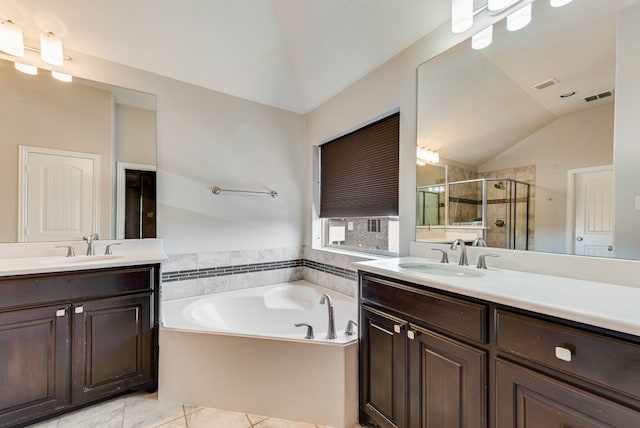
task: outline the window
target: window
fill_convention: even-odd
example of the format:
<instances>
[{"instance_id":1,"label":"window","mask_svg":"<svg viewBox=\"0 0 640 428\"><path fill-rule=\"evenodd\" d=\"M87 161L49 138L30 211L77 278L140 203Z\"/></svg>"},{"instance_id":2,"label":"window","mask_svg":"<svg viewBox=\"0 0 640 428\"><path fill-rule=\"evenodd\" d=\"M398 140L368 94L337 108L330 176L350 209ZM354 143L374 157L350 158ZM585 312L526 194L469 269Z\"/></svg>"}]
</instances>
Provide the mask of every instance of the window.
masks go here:
<instances>
[{"instance_id":1,"label":"window","mask_svg":"<svg viewBox=\"0 0 640 428\"><path fill-rule=\"evenodd\" d=\"M320 146L320 215L324 223L324 245L377 253L397 254L399 245L398 198L399 174L399 112L387 117Z\"/></svg>"},{"instance_id":2,"label":"window","mask_svg":"<svg viewBox=\"0 0 640 428\"><path fill-rule=\"evenodd\" d=\"M370 232L374 232L378 233L381 231L380 228L380 219L368 219L367 222L367 231Z\"/></svg>"}]
</instances>

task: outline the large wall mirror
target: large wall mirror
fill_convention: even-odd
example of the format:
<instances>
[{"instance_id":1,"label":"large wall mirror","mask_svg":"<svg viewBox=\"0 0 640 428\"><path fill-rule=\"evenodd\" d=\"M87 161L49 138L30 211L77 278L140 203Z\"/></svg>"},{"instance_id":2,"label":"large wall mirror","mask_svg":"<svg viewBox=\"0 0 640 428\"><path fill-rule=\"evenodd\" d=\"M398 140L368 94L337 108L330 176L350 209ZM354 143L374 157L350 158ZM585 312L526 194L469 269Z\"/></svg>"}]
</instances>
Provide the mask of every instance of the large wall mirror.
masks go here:
<instances>
[{"instance_id":1,"label":"large wall mirror","mask_svg":"<svg viewBox=\"0 0 640 428\"><path fill-rule=\"evenodd\" d=\"M469 39L418 67L417 145L440 153L440 164L417 166L416 201L417 214L416 241L446 242L460 237L469 241L482 236L489 246L547 252L615 257L613 238L613 182L614 110L616 106L616 43L618 14L639 2L632 0L576 0L561 8L551 8L548 1L533 1L533 20L528 26L517 32L507 32L504 20L494 25L493 44L482 50L472 50ZM425 197L437 204L437 209L425 203Z\"/></svg>"},{"instance_id":2,"label":"large wall mirror","mask_svg":"<svg viewBox=\"0 0 640 428\"><path fill-rule=\"evenodd\" d=\"M123 88L77 78L70 83L55 80L47 70L40 70L37 75L25 74L15 69L13 62L0 60L0 127L2 134L0 141L0 202L0 243L17 242L79 240L90 234L98 234L101 239L111 239L155 237L156 96Z\"/></svg>"}]
</instances>

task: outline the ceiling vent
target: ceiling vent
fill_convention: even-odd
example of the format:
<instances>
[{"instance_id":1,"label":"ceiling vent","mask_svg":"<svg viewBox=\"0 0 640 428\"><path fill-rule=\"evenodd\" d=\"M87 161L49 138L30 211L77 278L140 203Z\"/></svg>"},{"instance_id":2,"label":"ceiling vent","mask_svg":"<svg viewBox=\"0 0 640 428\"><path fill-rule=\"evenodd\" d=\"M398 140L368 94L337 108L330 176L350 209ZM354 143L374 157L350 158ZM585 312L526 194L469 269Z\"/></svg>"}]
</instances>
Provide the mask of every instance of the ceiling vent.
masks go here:
<instances>
[{"instance_id":1,"label":"ceiling vent","mask_svg":"<svg viewBox=\"0 0 640 428\"><path fill-rule=\"evenodd\" d=\"M544 81L532 86L532 87L536 89L541 90L554 85L558 83L558 80L554 78L552 78L545 81Z\"/></svg>"},{"instance_id":2,"label":"ceiling vent","mask_svg":"<svg viewBox=\"0 0 640 428\"><path fill-rule=\"evenodd\" d=\"M610 90L606 91L595 94L585 97L583 99L587 102L591 102L613 96L614 92L613 90Z\"/></svg>"}]
</instances>

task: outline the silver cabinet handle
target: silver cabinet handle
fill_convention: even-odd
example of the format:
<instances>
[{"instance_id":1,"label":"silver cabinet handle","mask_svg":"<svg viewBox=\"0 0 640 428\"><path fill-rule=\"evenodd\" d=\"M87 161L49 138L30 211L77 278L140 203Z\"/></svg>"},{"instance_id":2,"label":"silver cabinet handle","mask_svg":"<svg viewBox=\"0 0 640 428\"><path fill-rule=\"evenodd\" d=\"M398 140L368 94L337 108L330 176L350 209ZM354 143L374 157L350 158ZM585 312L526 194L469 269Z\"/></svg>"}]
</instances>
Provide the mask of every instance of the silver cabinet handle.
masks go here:
<instances>
[{"instance_id":1,"label":"silver cabinet handle","mask_svg":"<svg viewBox=\"0 0 640 428\"><path fill-rule=\"evenodd\" d=\"M66 309L60 309L56 311L56 317L64 317L66 314Z\"/></svg>"},{"instance_id":2,"label":"silver cabinet handle","mask_svg":"<svg viewBox=\"0 0 640 428\"><path fill-rule=\"evenodd\" d=\"M414 340L416 335L416 333L414 331L410 330L407 331L407 336L410 340Z\"/></svg>"},{"instance_id":3,"label":"silver cabinet handle","mask_svg":"<svg viewBox=\"0 0 640 428\"><path fill-rule=\"evenodd\" d=\"M399 334L400 332L401 334L401 325L397 324L395 324L394 327L394 332Z\"/></svg>"},{"instance_id":4,"label":"silver cabinet handle","mask_svg":"<svg viewBox=\"0 0 640 428\"><path fill-rule=\"evenodd\" d=\"M571 348L562 346L556 346L555 349L555 357L563 361L570 362L571 362L574 351Z\"/></svg>"},{"instance_id":5,"label":"silver cabinet handle","mask_svg":"<svg viewBox=\"0 0 640 428\"><path fill-rule=\"evenodd\" d=\"M583 237L579 236L575 239L578 241L583 241Z\"/></svg>"},{"instance_id":6,"label":"silver cabinet handle","mask_svg":"<svg viewBox=\"0 0 640 428\"><path fill-rule=\"evenodd\" d=\"M77 306L79 307L75 307L74 311L76 314L80 314L84 312L84 310L83 306Z\"/></svg>"}]
</instances>

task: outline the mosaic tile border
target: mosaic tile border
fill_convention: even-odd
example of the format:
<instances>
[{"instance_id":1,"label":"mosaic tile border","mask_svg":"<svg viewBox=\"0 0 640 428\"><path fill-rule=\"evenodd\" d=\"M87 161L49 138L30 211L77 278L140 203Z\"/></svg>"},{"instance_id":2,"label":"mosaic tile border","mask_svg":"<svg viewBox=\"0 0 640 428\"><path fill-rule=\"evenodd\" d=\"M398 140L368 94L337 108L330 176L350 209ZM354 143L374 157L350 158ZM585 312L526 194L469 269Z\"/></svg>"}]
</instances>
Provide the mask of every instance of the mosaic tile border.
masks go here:
<instances>
[{"instance_id":1,"label":"mosaic tile border","mask_svg":"<svg viewBox=\"0 0 640 428\"><path fill-rule=\"evenodd\" d=\"M352 280L357 280L357 272L352 270L334 266L305 259L297 259L284 261L258 263L228 266L223 266L199 269L195 269L166 272L162 272L162 282L169 282L234 275L249 273L301 267L305 267Z\"/></svg>"}]
</instances>

